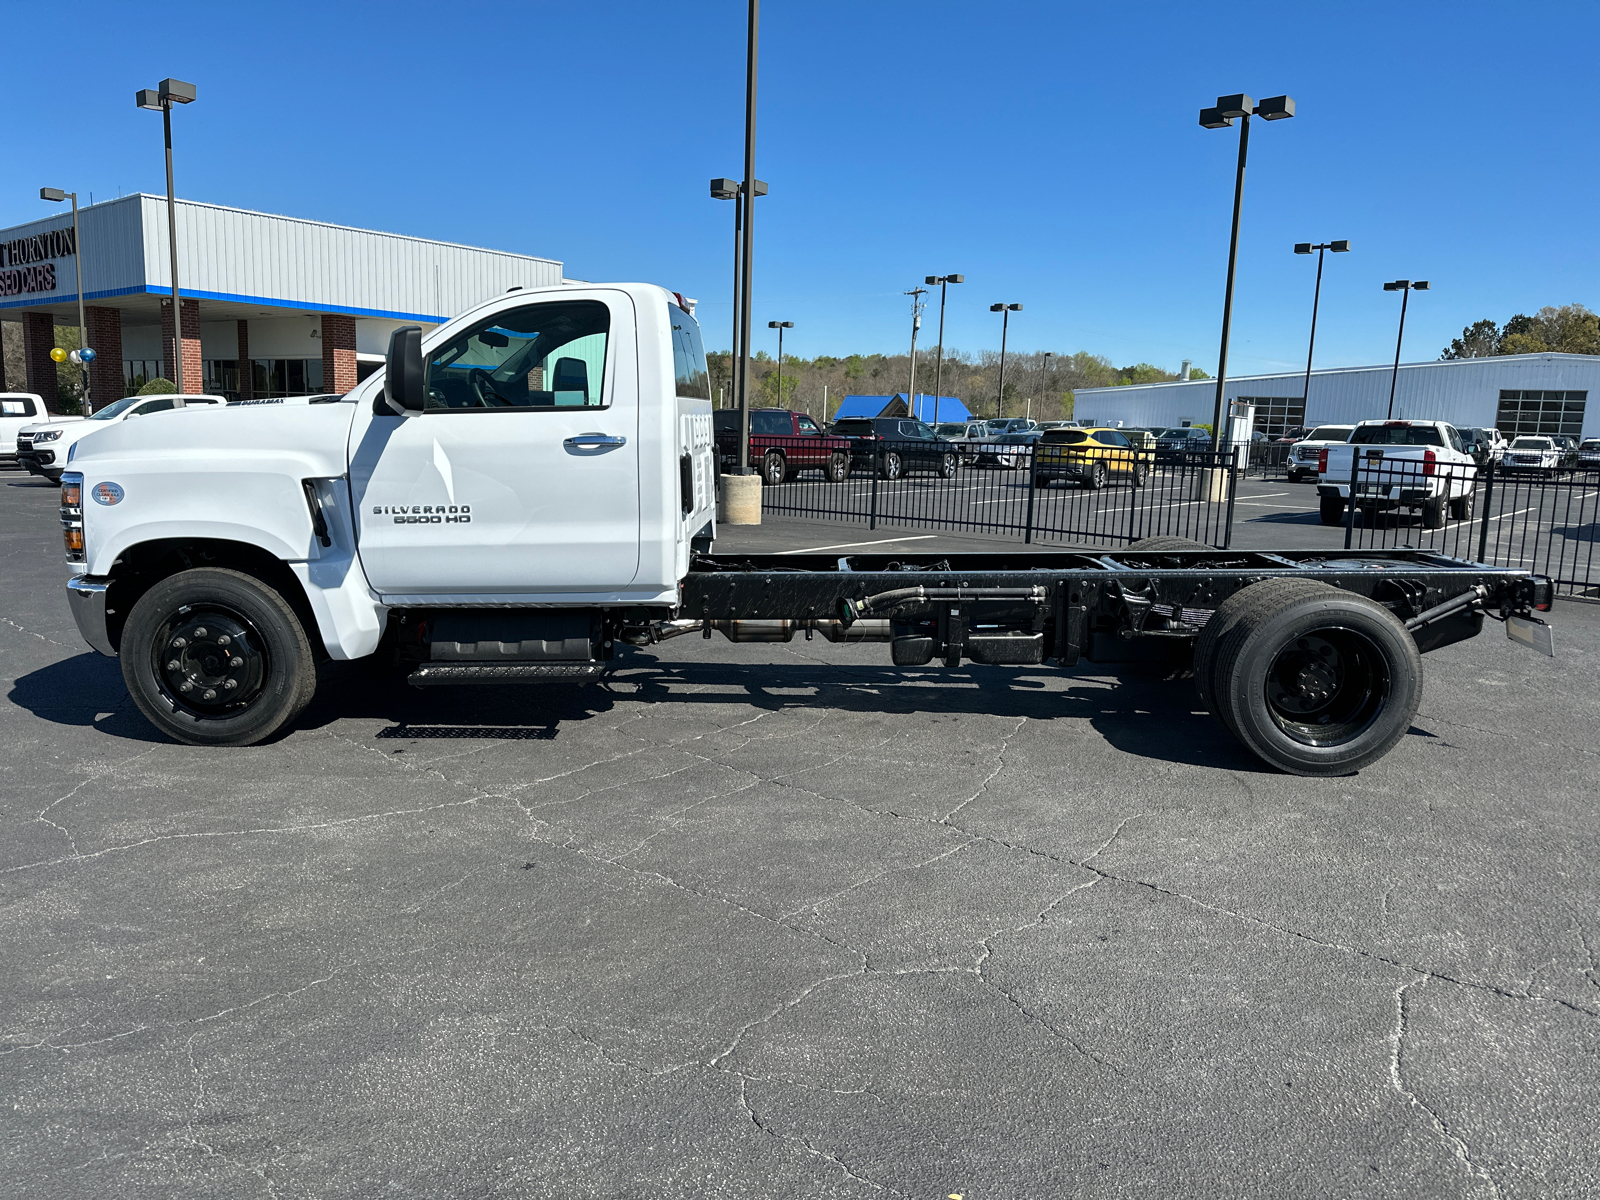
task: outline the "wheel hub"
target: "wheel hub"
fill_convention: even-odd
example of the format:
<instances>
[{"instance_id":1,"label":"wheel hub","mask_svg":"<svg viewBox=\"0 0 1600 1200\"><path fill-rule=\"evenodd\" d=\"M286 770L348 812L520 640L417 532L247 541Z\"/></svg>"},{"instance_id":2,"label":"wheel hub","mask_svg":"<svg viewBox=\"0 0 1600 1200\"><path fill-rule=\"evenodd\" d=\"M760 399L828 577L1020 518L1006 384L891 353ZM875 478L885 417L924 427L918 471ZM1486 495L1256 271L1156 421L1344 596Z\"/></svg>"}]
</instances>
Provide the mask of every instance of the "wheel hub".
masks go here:
<instances>
[{"instance_id":1,"label":"wheel hub","mask_svg":"<svg viewBox=\"0 0 1600 1200\"><path fill-rule=\"evenodd\" d=\"M1302 635L1284 647L1274 661L1266 682L1266 698L1274 720L1293 738L1311 745L1328 745L1342 742L1359 733L1374 718L1387 691L1387 676L1382 657L1364 637L1345 629L1328 629Z\"/></svg>"},{"instance_id":2,"label":"wheel hub","mask_svg":"<svg viewBox=\"0 0 1600 1200\"><path fill-rule=\"evenodd\" d=\"M260 692L266 668L260 636L243 619L227 612L187 610L176 615L170 623L165 637L156 648L158 673L169 695L181 707L201 716L223 716L249 705Z\"/></svg>"}]
</instances>

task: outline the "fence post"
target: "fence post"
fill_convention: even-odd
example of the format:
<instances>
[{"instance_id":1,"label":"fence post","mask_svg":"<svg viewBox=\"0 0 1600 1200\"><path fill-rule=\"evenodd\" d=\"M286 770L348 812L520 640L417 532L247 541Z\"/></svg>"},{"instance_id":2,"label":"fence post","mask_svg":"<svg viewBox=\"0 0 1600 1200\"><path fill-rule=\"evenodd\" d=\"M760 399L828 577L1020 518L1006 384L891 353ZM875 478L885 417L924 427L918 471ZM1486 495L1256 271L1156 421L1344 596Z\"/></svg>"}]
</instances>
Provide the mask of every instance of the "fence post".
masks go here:
<instances>
[{"instance_id":1,"label":"fence post","mask_svg":"<svg viewBox=\"0 0 1600 1200\"><path fill-rule=\"evenodd\" d=\"M1480 531L1478 547L1477 561L1482 562L1486 561L1486 553L1488 530L1494 492L1495 460L1491 457L1486 464L1486 486L1480 519Z\"/></svg>"},{"instance_id":2,"label":"fence post","mask_svg":"<svg viewBox=\"0 0 1600 1200\"><path fill-rule=\"evenodd\" d=\"M1144 490L1142 487L1129 487L1129 513L1127 539L1130 544L1135 540L1137 507L1137 502ZM1135 451L1134 470L1138 471L1142 466L1142 451ZM1146 480L1150 479L1147 473Z\"/></svg>"},{"instance_id":3,"label":"fence post","mask_svg":"<svg viewBox=\"0 0 1600 1200\"><path fill-rule=\"evenodd\" d=\"M1026 508L1025 544L1031 544L1034 521L1034 507L1036 484L1034 456L1035 450L1031 445L1027 452L1027 474L1028 496Z\"/></svg>"},{"instance_id":4,"label":"fence post","mask_svg":"<svg viewBox=\"0 0 1600 1200\"><path fill-rule=\"evenodd\" d=\"M873 441L873 455L872 460L869 529L875 530L878 507L878 481L881 467L880 462L882 438Z\"/></svg>"},{"instance_id":5,"label":"fence post","mask_svg":"<svg viewBox=\"0 0 1600 1200\"><path fill-rule=\"evenodd\" d=\"M1238 469L1239 449L1236 444L1231 453L1227 487L1227 497L1223 549L1230 549L1235 507L1234 502Z\"/></svg>"},{"instance_id":6,"label":"fence post","mask_svg":"<svg viewBox=\"0 0 1600 1200\"><path fill-rule=\"evenodd\" d=\"M1352 464L1349 485L1349 494L1347 507L1345 515L1345 534L1344 549L1352 548L1354 519L1356 507L1357 483L1361 452L1356 446L1352 445Z\"/></svg>"}]
</instances>

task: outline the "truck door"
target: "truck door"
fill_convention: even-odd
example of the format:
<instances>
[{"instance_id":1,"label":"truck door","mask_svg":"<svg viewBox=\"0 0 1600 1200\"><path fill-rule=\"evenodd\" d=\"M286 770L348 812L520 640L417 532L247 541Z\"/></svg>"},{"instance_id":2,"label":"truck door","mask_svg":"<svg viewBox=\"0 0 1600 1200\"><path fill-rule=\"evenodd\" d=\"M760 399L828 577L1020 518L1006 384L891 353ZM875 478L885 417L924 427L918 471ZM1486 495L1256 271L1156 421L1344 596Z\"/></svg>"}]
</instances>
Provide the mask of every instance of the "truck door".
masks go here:
<instances>
[{"instance_id":1,"label":"truck door","mask_svg":"<svg viewBox=\"0 0 1600 1200\"><path fill-rule=\"evenodd\" d=\"M353 431L350 478L358 521L359 553L369 581L384 595L616 592L628 588L639 565L639 391L632 302L624 292L599 291L498 309L424 351L427 396L424 411L401 416L376 415Z\"/></svg>"}]
</instances>

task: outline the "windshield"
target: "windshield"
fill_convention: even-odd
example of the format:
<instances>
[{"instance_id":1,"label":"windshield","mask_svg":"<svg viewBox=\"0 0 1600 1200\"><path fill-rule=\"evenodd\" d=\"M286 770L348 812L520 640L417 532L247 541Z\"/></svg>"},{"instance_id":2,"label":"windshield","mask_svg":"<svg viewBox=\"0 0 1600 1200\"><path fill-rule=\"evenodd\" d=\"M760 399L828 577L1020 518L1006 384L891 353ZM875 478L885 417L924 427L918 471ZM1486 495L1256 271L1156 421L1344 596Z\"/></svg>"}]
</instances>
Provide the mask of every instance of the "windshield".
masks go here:
<instances>
[{"instance_id":1,"label":"windshield","mask_svg":"<svg viewBox=\"0 0 1600 1200\"><path fill-rule=\"evenodd\" d=\"M1512 444L1512 449L1537 450L1546 450L1554 448L1551 439L1544 437L1518 437Z\"/></svg>"},{"instance_id":2,"label":"windshield","mask_svg":"<svg viewBox=\"0 0 1600 1200\"><path fill-rule=\"evenodd\" d=\"M1327 441L1342 442L1346 440L1351 431L1349 427L1329 426L1315 428L1304 440L1317 441Z\"/></svg>"},{"instance_id":3,"label":"windshield","mask_svg":"<svg viewBox=\"0 0 1600 1200\"><path fill-rule=\"evenodd\" d=\"M92 414L86 419L93 420L109 420L119 416L136 403L146 398L137 395L123 398Z\"/></svg>"},{"instance_id":4,"label":"windshield","mask_svg":"<svg viewBox=\"0 0 1600 1200\"><path fill-rule=\"evenodd\" d=\"M1353 444L1368 445L1443 446L1444 442L1438 429L1432 426L1379 424L1381 425L1364 425L1357 428L1348 440Z\"/></svg>"},{"instance_id":5,"label":"windshield","mask_svg":"<svg viewBox=\"0 0 1600 1200\"><path fill-rule=\"evenodd\" d=\"M1589 450L1600 449L1600 439L1587 439L1580 444L1580 449Z\"/></svg>"}]
</instances>

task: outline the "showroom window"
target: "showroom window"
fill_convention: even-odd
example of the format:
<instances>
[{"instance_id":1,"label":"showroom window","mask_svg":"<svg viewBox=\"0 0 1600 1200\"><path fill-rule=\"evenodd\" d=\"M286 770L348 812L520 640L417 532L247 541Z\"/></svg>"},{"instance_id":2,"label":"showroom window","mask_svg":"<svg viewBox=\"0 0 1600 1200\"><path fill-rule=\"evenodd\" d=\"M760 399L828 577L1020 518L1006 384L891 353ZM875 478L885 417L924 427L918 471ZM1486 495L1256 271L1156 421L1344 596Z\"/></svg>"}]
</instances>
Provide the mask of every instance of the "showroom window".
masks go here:
<instances>
[{"instance_id":1,"label":"showroom window","mask_svg":"<svg viewBox=\"0 0 1600 1200\"><path fill-rule=\"evenodd\" d=\"M1255 397L1241 396L1236 398L1235 403L1255 405L1253 432L1262 432L1269 438L1281 437L1290 430L1304 426L1305 405L1303 397Z\"/></svg>"},{"instance_id":2,"label":"showroom window","mask_svg":"<svg viewBox=\"0 0 1600 1200\"><path fill-rule=\"evenodd\" d=\"M1576 438L1581 436L1584 421L1587 391L1500 390L1496 426L1505 437L1512 438L1521 435L1566 435Z\"/></svg>"}]
</instances>

